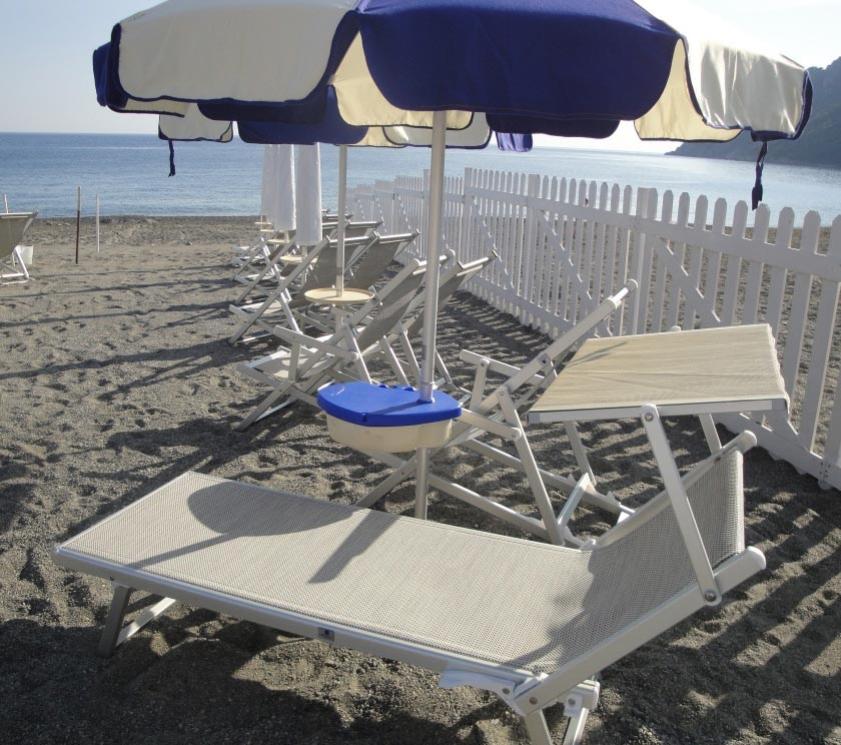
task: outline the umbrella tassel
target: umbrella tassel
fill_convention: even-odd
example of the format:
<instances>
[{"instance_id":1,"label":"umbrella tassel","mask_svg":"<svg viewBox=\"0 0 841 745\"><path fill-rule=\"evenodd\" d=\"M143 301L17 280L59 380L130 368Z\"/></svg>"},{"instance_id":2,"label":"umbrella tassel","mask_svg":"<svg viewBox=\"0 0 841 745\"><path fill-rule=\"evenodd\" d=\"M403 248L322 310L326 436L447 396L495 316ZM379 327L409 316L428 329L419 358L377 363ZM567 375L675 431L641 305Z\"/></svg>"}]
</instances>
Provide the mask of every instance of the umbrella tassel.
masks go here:
<instances>
[{"instance_id":1,"label":"umbrella tassel","mask_svg":"<svg viewBox=\"0 0 841 745\"><path fill-rule=\"evenodd\" d=\"M759 204L763 200L764 190L762 180L765 162L768 150L768 142L764 140L757 159L756 168L756 181L752 193L752 207L754 211L758 208Z\"/></svg>"},{"instance_id":2,"label":"umbrella tassel","mask_svg":"<svg viewBox=\"0 0 841 745\"><path fill-rule=\"evenodd\" d=\"M175 157L174 144L172 140L168 140L169 150L169 164L170 168L169 173L169 177L172 177L176 175L175 162Z\"/></svg>"}]
</instances>

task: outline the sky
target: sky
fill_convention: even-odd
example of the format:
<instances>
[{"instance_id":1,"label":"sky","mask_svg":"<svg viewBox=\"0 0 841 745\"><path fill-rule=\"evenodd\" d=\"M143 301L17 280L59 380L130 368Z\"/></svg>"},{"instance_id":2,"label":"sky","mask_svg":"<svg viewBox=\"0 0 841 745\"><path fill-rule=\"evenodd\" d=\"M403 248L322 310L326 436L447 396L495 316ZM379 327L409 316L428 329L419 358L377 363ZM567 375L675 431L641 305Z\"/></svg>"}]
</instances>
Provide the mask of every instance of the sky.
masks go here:
<instances>
[{"instance_id":1,"label":"sky","mask_svg":"<svg viewBox=\"0 0 841 745\"><path fill-rule=\"evenodd\" d=\"M150 0L0 0L0 67L3 79L4 99L0 112L0 132L156 133L157 125L155 118L116 114L97 106L92 80L91 57L92 50L109 39L111 26L121 19L153 4ZM744 29L768 48L778 50L804 65L824 67L841 55L841 39L837 33L841 23L841 0L695 0L735 29ZM662 152L674 147L657 143L639 143L631 126L627 125L611 139L600 142L539 138L538 145L558 145L626 150Z\"/></svg>"}]
</instances>

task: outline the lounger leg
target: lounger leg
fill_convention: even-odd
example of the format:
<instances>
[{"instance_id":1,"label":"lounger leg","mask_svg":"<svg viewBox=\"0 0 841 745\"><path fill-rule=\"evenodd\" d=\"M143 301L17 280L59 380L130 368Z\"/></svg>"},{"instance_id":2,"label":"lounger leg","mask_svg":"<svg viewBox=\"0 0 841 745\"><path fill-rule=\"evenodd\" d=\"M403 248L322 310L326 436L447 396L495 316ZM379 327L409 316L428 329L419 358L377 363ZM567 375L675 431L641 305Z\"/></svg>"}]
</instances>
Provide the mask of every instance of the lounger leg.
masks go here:
<instances>
[{"instance_id":1,"label":"lounger leg","mask_svg":"<svg viewBox=\"0 0 841 745\"><path fill-rule=\"evenodd\" d=\"M276 403L282 400L287 393L289 386L285 385L273 391L268 395L239 423L234 427L238 431L243 431L256 422L275 412L285 408L294 401L289 399L279 404Z\"/></svg>"},{"instance_id":2,"label":"lounger leg","mask_svg":"<svg viewBox=\"0 0 841 745\"><path fill-rule=\"evenodd\" d=\"M17 265L21 273L24 278L24 281L28 281L30 277L28 270L25 263L22 258L19 246L15 248L13 253L15 257Z\"/></svg>"},{"instance_id":3,"label":"lounger leg","mask_svg":"<svg viewBox=\"0 0 841 745\"><path fill-rule=\"evenodd\" d=\"M558 545L564 545L564 536L558 524L554 510L545 485L541 477L537 463L524 432L522 423L509 393L505 392L500 397L500 404L507 423L511 426L523 432L522 436L515 438L514 444L521 461L534 498L551 543Z\"/></svg>"},{"instance_id":4,"label":"lounger leg","mask_svg":"<svg viewBox=\"0 0 841 745\"><path fill-rule=\"evenodd\" d=\"M712 415L708 414L701 414L699 418L710 452L714 454L721 450L722 444L715 425Z\"/></svg>"},{"instance_id":5,"label":"lounger leg","mask_svg":"<svg viewBox=\"0 0 841 745\"><path fill-rule=\"evenodd\" d=\"M126 608L133 590L130 588L115 584L113 597L111 605L97 650L99 656L108 657L112 654L117 645L125 614Z\"/></svg>"},{"instance_id":6,"label":"lounger leg","mask_svg":"<svg viewBox=\"0 0 841 745\"><path fill-rule=\"evenodd\" d=\"M589 715L589 709L585 708L581 708L573 715L569 719L565 736L563 741L563 745L580 745L585 731L587 719Z\"/></svg>"},{"instance_id":7,"label":"lounger leg","mask_svg":"<svg viewBox=\"0 0 841 745\"><path fill-rule=\"evenodd\" d=\"M589 476L592 485L596 486L596 478L592 469L586 450L575 422L566 422L564 426L577 464L582 474Z\"/></svg>"},{"instance_id":8,"label":"lounger leg","mask_svg":"<svg viewBox=\"0 0 841 745\"><path fill-rule=\"evenodd\" d=\"M539 710L522 718L525 729L531 745L552 745L551 737L543 711Z\"/></svg>"},{"instance_id":9,"label":"lounger leg","mask_svg":"<svg viewBox=\"0 0 841 745\"><path fill-rule=\"evenodd\" d=\"M177 601L171 598L163 598L154 604L142 610L133 621L123 626L127 606L134 589L115 584L112 603L98 648L98 654L103 657L108 657L112 654L116 647L128 640L142 628L163 613Z\"/></svg>"}]
</instances>

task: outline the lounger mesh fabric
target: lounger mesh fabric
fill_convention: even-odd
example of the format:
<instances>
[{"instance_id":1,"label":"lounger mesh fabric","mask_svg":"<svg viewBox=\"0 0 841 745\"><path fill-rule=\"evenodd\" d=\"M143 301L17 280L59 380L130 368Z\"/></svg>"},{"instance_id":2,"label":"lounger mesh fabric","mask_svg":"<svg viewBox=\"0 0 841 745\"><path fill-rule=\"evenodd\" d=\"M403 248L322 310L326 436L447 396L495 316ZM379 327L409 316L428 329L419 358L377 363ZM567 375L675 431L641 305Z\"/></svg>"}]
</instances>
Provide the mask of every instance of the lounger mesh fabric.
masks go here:
<instances>
[{"instance_id":1,"label":"lounger mesh fabric","mask_svg":"<svg viewBox=\"0 0 841 745\"><path fill-rule=\"evenodd\" d=\"M21 241L26 231L34 218L33 213L14 213L4 214L0 213L0 259L5 259L10 256L16 247Z\"/></svg>"},{"instance_id":2,"label":"lounger mesh fabric","mask_svg":"<svg viewBox=\"0 0 841 745\"><path fill-rule=\"evenodd\" d=\"M676 524L663 495L651 501L620 527L623 535L590 553L290 495L190 472L59 547L56 558L76 559L97 575L120 577L120 567L134 574L135 587L143 588L143 575L164 583L182 583L332 623L518 670L548 673L640 618L695 581ZM714 566L743 548L741 454L733 450L687 490Z\"/></svg>"},{"instance_id":3,"label":"lounger mesh fabric","mask_svg":"<svg viewBox=\"0 0 841 745\"><path fill-rule=\"evenodd\" d=\"M785 385L779 370L774 339L767 323L697 330L593 339L586 341L561 373L559 378L532 408L531 413L634 407L650 403L653 395L658 406L737 400L752 401L785 397ZM727 358L721 359L722 337L726 340Z\"/></svg>"}]
</instances>

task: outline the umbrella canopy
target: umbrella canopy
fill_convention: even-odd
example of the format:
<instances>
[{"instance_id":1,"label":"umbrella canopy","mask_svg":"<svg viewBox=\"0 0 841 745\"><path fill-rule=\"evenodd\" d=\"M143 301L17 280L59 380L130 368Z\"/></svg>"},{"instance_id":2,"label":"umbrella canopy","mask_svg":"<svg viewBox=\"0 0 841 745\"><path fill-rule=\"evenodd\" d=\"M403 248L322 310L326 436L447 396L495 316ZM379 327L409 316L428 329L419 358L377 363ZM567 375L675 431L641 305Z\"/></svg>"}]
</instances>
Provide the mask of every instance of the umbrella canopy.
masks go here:
<instances>
[{"instance_id":1,"label":"umbrella canopy","mask_svg":"<svg viewBox=\"0 0 841 745\"><path fill-rule=\"evenodd\" d=\"M599 135L622 120L634 120L642 137L674 139L729 139L747 128L763 139L797 136L808 116L808 77L802 67L786 58L722 36L727 28L681 0L293 0L170 0L117 23L112 32L112 52L105 61L111 104L117 108L170 106L185 101L197 102L212 118L224 118L225 107L261 105L286 120L319 121L326 104L327 86L334 86L342 118L351 125L432 125L432 111L449 109L448 127L467 126L470 112L485 112L493 130L563 133L568 122L575 119L578 135L590 128ZM267 64L266 49L272 49L271 64Z\"/></svg>"}]
</instances>

